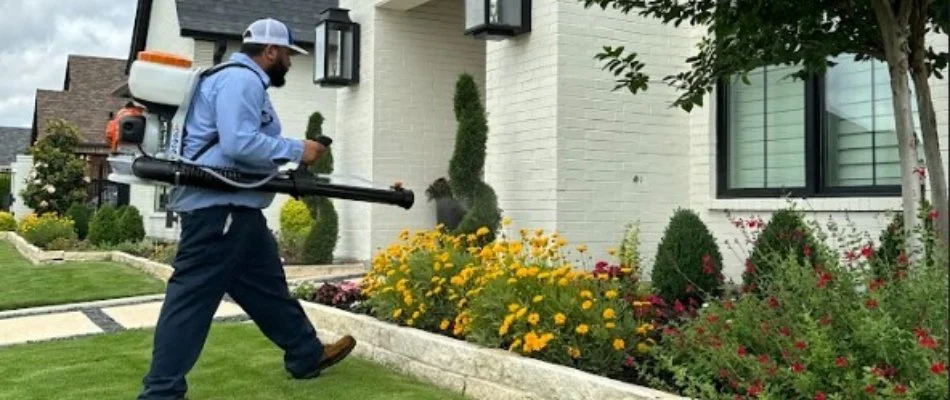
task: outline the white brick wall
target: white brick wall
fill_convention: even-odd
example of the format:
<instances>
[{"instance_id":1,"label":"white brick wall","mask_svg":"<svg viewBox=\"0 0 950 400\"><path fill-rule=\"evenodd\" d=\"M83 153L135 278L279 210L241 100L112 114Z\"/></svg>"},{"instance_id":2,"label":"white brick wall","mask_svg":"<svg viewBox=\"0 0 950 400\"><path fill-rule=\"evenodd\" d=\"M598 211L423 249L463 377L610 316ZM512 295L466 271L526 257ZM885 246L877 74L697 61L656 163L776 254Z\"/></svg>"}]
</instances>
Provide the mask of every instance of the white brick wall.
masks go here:
<instances>
[{"instance_id":1,"label":"white brick wall","mask_svg":"<svg viewBox=\"0 0 950 400\"><path fill-rule=\"evenodd\" d=\"M473 75L480 86L484 85L485 43L462 36L463 3L452 0L435 0L406 11L377 8L367 3L341 2L341 7L351 9L351 18L362 24L361 80L358 86L339 90L339 148L343 149L338 170L341 174L361 176L383 187L399 180L416 193L416 203L409 212L393 206L350 202L339 202L341 237L338 248L341 256L369 259L376 250L394 241L402 228L427 229L435 225L435 206L426 202L424 191L433 180L446 175L453 147L456 127L453 111L454 87L460 73L467 72Z\"/></svg>"},{"instance_id":2,"label":"white brick wall","mask_svg":"<svg viewBox=\"0 0 950 400\"><path fill-rule=\"evenodd\" d=\"M586 243L597 258L606 256L606 248L619 246L625 222L641 221L642 256L649 260L655 251L657 242L676 207L688 206L688 181L682 173L688 170L689 154L683 150L689 146L689 120L666 106L676 95L658 82L663 76L685 68L685 63L669 54L687 52L691 43L688 31L665 26L637 16L603 11L598 7L586 9L577 1L558 1L557 6L557 167L557 227L572 243ZM652 79L649 91L635 96L624 90L614 92L614 75L602 70L602 64L593 57L605 45L624 45L638 53Z\"/></svg>"}]
</instances>

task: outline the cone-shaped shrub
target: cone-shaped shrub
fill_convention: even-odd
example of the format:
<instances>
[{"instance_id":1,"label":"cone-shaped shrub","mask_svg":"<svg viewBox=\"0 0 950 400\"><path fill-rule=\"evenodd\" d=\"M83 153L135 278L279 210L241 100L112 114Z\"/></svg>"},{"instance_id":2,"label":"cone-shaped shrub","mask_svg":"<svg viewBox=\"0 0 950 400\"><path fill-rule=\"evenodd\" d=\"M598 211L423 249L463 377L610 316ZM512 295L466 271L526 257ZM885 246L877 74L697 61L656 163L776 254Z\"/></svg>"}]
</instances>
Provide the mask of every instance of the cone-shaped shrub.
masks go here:
<instances>
[{"instance_id":1,"label":"cone-shaped shrub","mask_svg":"<svg viewBox=\"0 0 950 400\"><path fill-rule=\"evenodd\" d=\"M449 183L453 194L459 200L466 212L455 233L474 233L484 227L490 230L489 235L482 236L482 240L491 241L501 222L501 211L498 207L496 194L493 189L482 180L482 176L486 152L486 144L488 131L486 113L480 101L477 87L471 74L462 74L457 81L454 99L454 110L458 124L454 152L450 161L449 174Z\"/></svg>"},{"instance_id":2,"label":"cone-shaped shrub","mask_svg":"<svg viewBox=\"0 0 950 400\"><path fill-rule=\"evenodd\" d=\"M311 196L303 198L311 215L312 224L304 242L303 255L303 261L308 264L329 264L333 262L333 255L338 238L338 217L333 204L329 198L317 196ZM333 161L332 150L328 148L325 154L308 169L311 174L331 174L333 170ZM308 139L315 140L322 135L322 124L324 120L320 112L315 112L310 117L306 133Z\"/></svg>"},{"instance_id":3,"label":"cone-shaped shrub","mask_svg":"<svg viewBox=\"0 0 950 400\"><path fill-rule=\"evenodd\" d=\"M101 207L94 215L90 223L88 237L89 242L95 245L100 245L117 244L116 238L116 234L118 227L118 215L116 209L112 206L107 204Z\"/></svg>"},{"instance_id":4,"label":"cone-shaped shrub","mask_svg":"<svg viewBox=\"0 0 950 400\"><path fill-rule=\"evenodd\" d=\"M120 207L118 214L117 225L119 231L116 238L118 242L138 242L144 239L145 233L143 220L141 214L137 208L130 205Z\"/></svg>"},{"instance_id":5,"label":"cone-shaped shrub","mask_svg":"<svg viewBox=\"0 0 950 400\"><path fill-rule=\"evenodd\" d=\"M817 244L799 212L791 209L784 209L775 212L756 239L752 253L747 262L742 276L744 290L756 293L760 292L761 287L769 281L769 273L778 266L788 265L788 257L795 257L796 265L809 266L819 265L820 250Z\"/></svg>"},{"instance_id":6,"label":"cone-shaped shrub","mask_svg":"<svg viewBox=\"0 0 950 400\"><path fill-rule=\"evenodd\" d=\"M67 217L74 221L74 228L77 234L78 240L83 240L87 237L89 228L89 222L91 211L86 205L79 203L75 203L66 212Z\"/></svg>"},{"instance_id":7,"label":"cone-shaped shrub","mask_svg":"<svg viewBox=\"0 0 950 400\"><path fill-rule=\"evenodd\" d=\"M690 210L680 208L675 211L657 248L656 258L652 272L652 283L655 293L668 302L699 303L710 296L719 296L722 292L722 258L719 247L710 231L697 214Z\"/></svg>"}]
</instances>

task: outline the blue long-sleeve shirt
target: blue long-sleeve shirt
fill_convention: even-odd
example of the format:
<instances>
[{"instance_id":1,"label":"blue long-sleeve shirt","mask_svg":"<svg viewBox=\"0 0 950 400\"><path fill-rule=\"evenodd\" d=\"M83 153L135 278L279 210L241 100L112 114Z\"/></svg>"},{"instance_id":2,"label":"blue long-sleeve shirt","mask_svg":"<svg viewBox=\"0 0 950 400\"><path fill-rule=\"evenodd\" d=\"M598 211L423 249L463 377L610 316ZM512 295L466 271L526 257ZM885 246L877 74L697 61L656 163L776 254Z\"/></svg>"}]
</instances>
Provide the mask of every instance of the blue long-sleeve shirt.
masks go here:
<instances>
[{"instance_id":1,"label":"blue long-sleeve shirt","mask_svg":"<svg viewBox=\"0 0 950 400\"><path fill-rule=\"evenodd\" d=\"M186 118L185 126L187 133L183 145L183 156L191 158L217 134L220 142L209 149L195 161L203 165L236 168L242 171L268 173L276 169L278 160L300 162L304 149L303 140L281 137L281 124L266 91L270 83L269 77L253 60L243 53L235 53L229 60L247 65L252 68L229 67L204 79L196 89L192 106ZM222 192L187 186L173 188L170 194L169 209L178 212L185 212L217 205L235 205L262 209L270 205L275 195L271 193L243 189L235 192Z\"/></svg>"}]
</instances>

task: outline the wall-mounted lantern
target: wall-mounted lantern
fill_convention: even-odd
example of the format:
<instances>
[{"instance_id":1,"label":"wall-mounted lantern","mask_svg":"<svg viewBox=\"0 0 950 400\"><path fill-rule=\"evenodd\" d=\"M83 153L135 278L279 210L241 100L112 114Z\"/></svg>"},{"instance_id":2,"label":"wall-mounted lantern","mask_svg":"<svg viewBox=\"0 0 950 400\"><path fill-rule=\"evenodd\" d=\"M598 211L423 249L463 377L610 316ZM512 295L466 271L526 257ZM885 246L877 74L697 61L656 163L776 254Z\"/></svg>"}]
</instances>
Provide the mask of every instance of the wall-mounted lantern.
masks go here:
<instances>
[{"instance_id":1,"label":"wall-mounted lantern","mask_svg":"<svg viewBox=\"0 0 950 400\"><path fill-rule=\"evenodd\" d=\"M359 42L360 26L349 18L349 10L337 8L328 8L321 13L322 18L316 27L314 70L314 83L324 87L336 87L347 86L357 83L359 79Z\"/></svg>"},{"instance_id":2,"label":"wall-mounted lantern","mask_svg":"<svg viewBox=\"0 0 950 400\"><path fill-rule=\"evenodd\" d=\"M479 39L492 40L501 40L529 32L531 28L531 0L465 0L465 34Z\"/></svg>"}]
</instances>

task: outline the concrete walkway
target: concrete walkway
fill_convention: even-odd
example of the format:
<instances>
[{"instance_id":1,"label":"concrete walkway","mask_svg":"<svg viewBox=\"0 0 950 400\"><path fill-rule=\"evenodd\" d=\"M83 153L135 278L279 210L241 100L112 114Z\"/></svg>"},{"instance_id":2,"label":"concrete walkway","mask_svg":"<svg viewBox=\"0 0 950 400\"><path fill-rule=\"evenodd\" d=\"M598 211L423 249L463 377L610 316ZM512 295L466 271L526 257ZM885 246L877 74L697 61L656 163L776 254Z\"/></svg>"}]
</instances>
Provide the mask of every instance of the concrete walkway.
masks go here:
<instances>
[{"instance_id":1,"label":"concrete walkway","mask_svg":"<svg viewBox=\"0 0 950 400\"><path fill-rule=\"evenodd\" d=\"M24 309L0 312L0 348L9 345L78 337L119 331L129 329L150 328L155 326L163 301L163 295L125 298L103 301ZM240 307L227 298L219 304L215 317L216 321L230 320L235 321L247 320L247 316Z\"/></svg>"}]
</instances>

